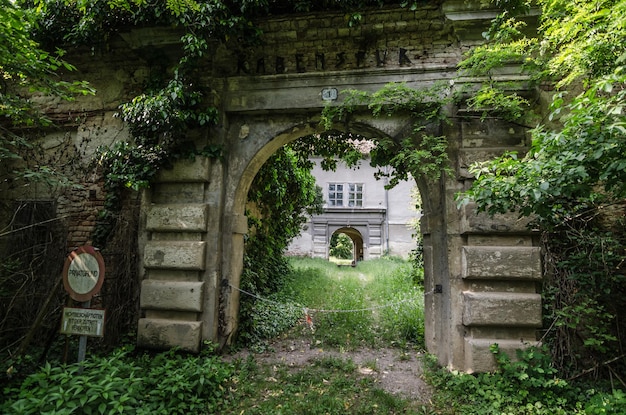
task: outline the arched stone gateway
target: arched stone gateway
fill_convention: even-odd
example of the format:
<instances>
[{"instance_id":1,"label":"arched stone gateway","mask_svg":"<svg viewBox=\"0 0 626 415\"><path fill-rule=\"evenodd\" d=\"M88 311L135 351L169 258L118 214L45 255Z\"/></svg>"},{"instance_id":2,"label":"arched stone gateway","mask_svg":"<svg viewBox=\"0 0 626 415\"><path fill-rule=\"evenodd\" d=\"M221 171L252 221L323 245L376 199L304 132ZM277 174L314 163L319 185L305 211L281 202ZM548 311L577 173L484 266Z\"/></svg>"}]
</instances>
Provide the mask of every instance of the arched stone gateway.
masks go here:
<instances>
[{"instance_id":1,"label":"arched stone gateway","mask_svg":"<svg viewBox=\"0 0 626 415\"><path fill-rule=\"evenodd\" d=\"M482 32L495 11L460 0L433 3L414 12L403 9L381 9L364 15L361 27L346 28L342 15L305 15L262 22L267 44L252 51L217 51L206 82L219 96L219 106L223 116L221 124L197 138L198 149L208 143L224 146L223 160L201 158L177 163L172 170L163 171L143 198L141 240L142 268L141 307L145 316L139 320L138 345L163 348L176 346L197 352L204 340L216 341L227 346L237 330L240 279L247 222L244 212L248 189L259 168L280 147L296 139L322 131L318 121L322 108L344 89L376 90L391 82L405 82L409 87L424 88L441 81L471 87L476 80L460 78L455 67L463 51L480 41ZM424 215L420 221L424 240L425 275L426 346L445 366L467 371L484 371L494 367L489 345L496 343L509 352L536 340L536 329L541 326L541 301L538 287L542 274L539 248L523 223L508 215L491 218L476 214L471 206L457 209L455 194L469 186L471 178L466 169L474 161L485 160L512 149L523 150L528 144L524 128L493 119L483 122L460 105L446 108L450 122L432 127L447 138L454 173L435 182L425 177L415 177L423 202ZM401 140L410 130L411 121L401 116L376 118L356 112L348 124L335 127L371 138L386 136ZM140 37L127 35L128 43L136 49L147 47ZM514 71L501 77L523 82L523 77Z\"/></svg>"},{"instance_id":2,"label":"arched stone gateway","mask_svg":"<svg viewBox=\"0 0 626 415\"><path fill-rule=\"evenodd\" d=\"M363 223L339 227L340 226L330 224L328 225L331 237L335 234L343 234L350 238L353 246L352 253L352 263L353 267L358 261L363 261L365 256L363 235L369 235L369 221ZM330 236L326 244L325 245L330 246ZM382 227L382 219L380 223Z\"/></svg>"},{"instance_id":3,"label":"arched stone gateway","mask_svg":"<svg viewBox=\"0 0 626 415\"><path fill-rule=\"evenodd\" d=\"M160 347L177 346L197 351L202 339L217 340L226 345L236 330L239 298L238 285L242 270L243 246L247 223L244 213L247 190L258 169L276 149L293 140L319 131L317 120L292 124L292 116L269 114L234 117L229 130L231 140L237 143L236 149L223 164L202 159L177 165L174 170L163 173L144 200L147 238L144 247L145 276L141 296L146 316L139 322L139 344ZM426 295L426 341L428 350L436 354L443 364L465 370L485 370L493 366L488 346L497 342L505 351L517 348L535 340L535 329L541 325L541 306L535 283L541 279L539 250L524 225L509 217L491 219L474 214L471 208L457 209L453 195L463 188L464 181L455 176L433 183L417 178L424 204L422 227L424 240ZM359 133L374 131L396 137L405 131L405 119L385 120L384 125L373 119L358 123ZM444 127L450 142L461 146L464 140L463 131L473 131L471 140L478 134L463 122ZM505 131L508 136L510 127L495 122L488 126L493 131Z\"/></svg>"}]
</instances>

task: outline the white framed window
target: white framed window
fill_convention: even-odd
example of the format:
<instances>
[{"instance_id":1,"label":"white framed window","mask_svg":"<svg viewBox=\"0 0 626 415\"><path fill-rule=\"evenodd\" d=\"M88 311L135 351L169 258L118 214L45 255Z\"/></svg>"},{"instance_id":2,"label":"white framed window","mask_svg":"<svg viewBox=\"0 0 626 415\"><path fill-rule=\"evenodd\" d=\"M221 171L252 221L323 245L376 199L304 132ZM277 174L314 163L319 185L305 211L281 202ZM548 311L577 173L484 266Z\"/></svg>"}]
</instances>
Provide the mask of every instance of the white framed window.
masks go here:
<instances>
[{"instance_id":1,"label":"white framed window","mask_svg":"<svg viewBox=\"0 0 626 415\"><path fill-rule=\"evenodd\" d=\"M328 183L328 205L332 207L363 207L363 194L364 187L363 183Z\"/></svg>"},{"instance_id":2,"label":"white framed window","mask_svg":"<svg viewBox=\"0 0 626 415\"><path fill-rule=\"evenodd\" d=\"M344 185L339 183L329 183L328 188L328 204L331 206L344 206L343 201L344 200L343 195L344 189Z\"/></svg>"},{"instance_id":3,"label":"white framed window","mask_svg":"<svg viewBox=\"0 0 626 415\"><path fill-rule=\"evenodd\" d=\"M348 207L363 207L363 184L359 183L348 183Z\"/></svg>"}]
</instances>

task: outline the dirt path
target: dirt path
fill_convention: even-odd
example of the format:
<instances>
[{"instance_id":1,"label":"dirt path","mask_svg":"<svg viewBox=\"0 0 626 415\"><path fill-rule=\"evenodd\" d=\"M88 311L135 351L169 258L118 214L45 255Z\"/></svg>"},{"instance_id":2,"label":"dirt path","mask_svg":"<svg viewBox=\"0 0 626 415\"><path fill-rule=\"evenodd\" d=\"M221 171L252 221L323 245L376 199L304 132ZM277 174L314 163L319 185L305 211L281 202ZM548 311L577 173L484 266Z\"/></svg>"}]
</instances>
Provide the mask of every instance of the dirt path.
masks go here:
<instances>
[{"instance_id":1,"label":"dirt path","mask_svg":"<svg viewBox=\"0 0 626 415\"><path fill-rule=\"evenodd\" d=\"M372 349L364 348L352 351L325 350L319 347L312 346L308 340L294 339L275 340L271 345L271 352L257 353L242 351L235 354L230 357L245 359L251 353L259 364L270 365L283 365L297 370L304 367L314 360L326 357L335 357L343 359L351 359L358 368L358 372L364 376L372 376L381 389L393 394L399 394L405 397L425 403L430 400L431 393L429 387L421 378L422 372L421 362L415 352L406 353L399 349L389 348Z\"/></svg>"}]
</instances>

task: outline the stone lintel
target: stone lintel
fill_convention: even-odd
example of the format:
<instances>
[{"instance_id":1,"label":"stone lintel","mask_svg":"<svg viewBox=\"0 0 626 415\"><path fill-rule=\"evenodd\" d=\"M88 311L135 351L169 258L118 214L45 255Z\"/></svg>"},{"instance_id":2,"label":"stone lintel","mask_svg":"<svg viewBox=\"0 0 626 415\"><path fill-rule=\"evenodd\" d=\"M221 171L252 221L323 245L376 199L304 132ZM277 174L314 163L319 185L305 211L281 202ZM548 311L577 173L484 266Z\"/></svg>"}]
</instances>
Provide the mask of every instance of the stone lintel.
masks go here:
<instances>
[{"instance_id":1,"label":"stone lintel","mask_svg":"<svg viewBox=\"0 0 626 415\"><path fill-rule=\"evenodd\" d=\"M137 345L141 347L154 349L165 350L177 347L182 350L197 353L200 351L201 337L201 322L193 321L186 321L162 319L141 318L138 323Z\"/></svg>"},{"instance_id":2,"label":"stone lintel","mask_svg":"<svg viewBox=\"0 0 626 415\"><path fill-rule=\"evenodd\" d=\"M464 298L463 313L463 324L466 326L491 326L514 327L541 327L542 323L541 306L541 295L532 293L494 292L472 292L466 291L462 293Z\"/></svg>"},{"instance_id":3,"label":"stone lintel","mask_svg":"<svg viewBox=\"0 0 626 415\"><path fill-rule=\"evenodd\" d=\"M294 108L309 109L324 108L325 102L322 98L322 90L328 88L340 91L351 88L372 92L377 91L390 82L402 82L413 88L420 89L428 88L443 80L455 79L457 75L457 67L453 64L424 64L417 67L389 69L376 68L367 70L359 69L348 71L326 71L322 73L285 74L250 77L231 77L227 79L227 87L228 91L223 100L225 112L270 111L287 111ZM344 97L340 94L338 99L339 103ZM334 81L329 85L329 79Z\"/></svg>"},{"instance_id":4,"label":"stone lintel","mask_svg":"<svg viewBox=\"0 0 626 415\"><path fill-rule=\"evenodd\" d=\"M203 292L204 282L198 282L162 281L154 280L142 280L140 300L141 308L146 309L155 309L184 311L201 312L203 307Z\"/></svg>"},{"instance_id":5,"label":"stone lintel","mask_svg":"<svg viewBox=\"0 0 626 415\"><path fill-rule=\"evenodd\" d=\"M208 206L201 204L172 204L168 205L158 205L150 206L147 210L147 220L146 227L148 231L165 232L173 231L176 232L205 232L207 225Z\"/></svg>"},{"instance_id":6,"label":"stone lintel","mask_svg":"<svg viewBox=\"0 0 626 415\"><path fill-rule=\"evenodd\" d=\"M500 352L506 353L512 360L516 360L517 355L516 350L529 348L530 344L518 339L493 339L471 338L465 338L465 370L467 373L480 372L489 372L495 370L497 366L495 358L490 349L493 344L497 344L499 348Z\"/></svg>"},{"instance_id":7,"label":"stone lintel","mask_svg":"<svg viewBox=\"0 0 626 415\"><path fill-rule=\"evenodd\" d=\"M534 280L538 281L542 279L541 259L539 247L516 246L464 246L462 249L462 277L466 279L486 279L509 280Z\"/></svg>"},{"instance_id":8,"label":"stone lintel","mask_svg":"<svg viewBox=\"0 0 626 415\"><path fill-rule=\"evenodd\" d=\"M144 250L144 268L188 270L205 270L205 250L206 242L168 241L148 241Z\"/></svg>"},{"instance_id":9,"label":"stone lintel","mask_svg":"<svg viewBox=\"0 0 626 415\"><path fill-rule=\"evenodd\" d=\"M160 183L181 182L208 182L210 177L209 173L211 162L208 157L198 156L191 160L192 159L178 160L171 169L161 169L158 174L155 181Z\"/></svg>"}]
</instances>

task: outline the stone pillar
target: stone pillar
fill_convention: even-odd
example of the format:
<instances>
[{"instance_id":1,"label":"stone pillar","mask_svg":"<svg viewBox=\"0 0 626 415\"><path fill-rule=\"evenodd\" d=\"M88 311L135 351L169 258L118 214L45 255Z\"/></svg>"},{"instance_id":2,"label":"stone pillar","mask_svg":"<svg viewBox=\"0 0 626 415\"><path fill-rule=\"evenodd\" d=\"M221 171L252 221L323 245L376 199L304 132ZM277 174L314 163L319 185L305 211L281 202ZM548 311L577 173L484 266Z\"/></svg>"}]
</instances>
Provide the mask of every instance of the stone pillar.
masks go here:
<instances>
[{"instance_id":1,"label":"stone pillar","mask_svg":"<svg viewBox=\"0 0 626 415\"><path fill-rule=\"evenodd\" d=\"M460 110L456 113L458 121L445 133L451 144L451 154L456 163L456 181L447 180L445 194L445 223L440 226L446 231L445 252L448 258L449 293L444 282L441 302L443 306L441 325L446 326L445 319L449 319L447 343L448 354L440 361L451 367L468 372L483 372L495 369L495 360L490 350L491 345L498 343L500 349L515 358L515 350L536 344L536 331L542 324L540 284L542 277L540 250L526 220L520 220L516 213L492 216L477 213L474 205L457 208L456 194L469 186L474 179L467 169L474 162L492 159L507 151L515 149L524 153L528 142L524 128L499 120L481 120L479 115Z\"/></svg>"},{"instance_id":2,"label":"stone pillar","mask_svg":"<svg viewBox=\"0 0 626 415\"><path fill-rule=\"evenodd\" d=\"M216 273L214 263L216 242L209 236L210 214L218 201L210 197L210 172L216 169L207 158L198 157L194 161L178 162L173 170L163 170L144 199L142 208L143 228L143 280L141 286L140 304L145 316L138 321L138 346L161 349L177 347L183 350L196 352L200 350L202 340L217 340L217 304Z\"/></svg>"},{"instance_id":3,"label":"stone pillar","mask_svg":"<svg viewBox=\"0 0 626 415\"><path fill-rule=\"evenodd\" d=\"M460 247L461 277L463 282L462 301L462 321L464 328L464 370L468 372L494 370L496 361L490 351L490 346L497 343L500 349L515 358L515 350L537 344L536 332L542 325L542 310L540 284L542 278L541 255L540 248L534 245L533 235L519 222L514 214L504 215L494 218L476 214L471 205L464 209L465 222L464 246ZM484 229L501 229L504 225L508 231L485 233Z\"/></svg>"}]
</instances>

